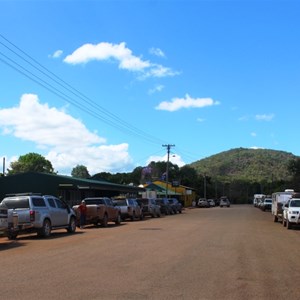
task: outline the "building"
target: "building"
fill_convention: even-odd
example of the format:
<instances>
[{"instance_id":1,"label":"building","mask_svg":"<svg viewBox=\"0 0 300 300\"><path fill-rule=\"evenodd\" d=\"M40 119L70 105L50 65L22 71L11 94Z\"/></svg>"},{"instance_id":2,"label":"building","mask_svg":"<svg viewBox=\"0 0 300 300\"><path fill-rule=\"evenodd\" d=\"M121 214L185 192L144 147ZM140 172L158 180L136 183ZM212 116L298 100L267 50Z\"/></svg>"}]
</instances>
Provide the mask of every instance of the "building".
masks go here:
<instances>
[{"instance_id":1,"label":"building","mask_svg":"<svg viewBox=\"0 0 300 300\"><path fill-rule=\"evenodd\" d=\"M163 197L167 197L165 196L176 198L182 203L184 207L192 206L193 199L194 200L196 200L196 193L195 189L185 186L181 185L176 182L166 184L168 183L165 181L156 180L148 184L145 184L144 187L146 191L144 193L149 194L147 195L152 195L156 194L156 196L160 198Z\"/></svg>"},{"instance_id":2,"label":"building","mask_svg":"<svg viewBox=\"0 0 300 300\"><path fill-rule=\"evenodd\" d=\"M7 194L26 193L40 193L46 195L53 195L61 198L68 202L71 206L79 203L83 199L87 197L103 197L101 196L112 197L122 195L130 197L137 197L138 194L144 191L144 189L140 187L112 183L104 180L86 179L77 178L53 174L29 172L8 176L0 177L0 202Z\"/></svg>"}]
</instances>

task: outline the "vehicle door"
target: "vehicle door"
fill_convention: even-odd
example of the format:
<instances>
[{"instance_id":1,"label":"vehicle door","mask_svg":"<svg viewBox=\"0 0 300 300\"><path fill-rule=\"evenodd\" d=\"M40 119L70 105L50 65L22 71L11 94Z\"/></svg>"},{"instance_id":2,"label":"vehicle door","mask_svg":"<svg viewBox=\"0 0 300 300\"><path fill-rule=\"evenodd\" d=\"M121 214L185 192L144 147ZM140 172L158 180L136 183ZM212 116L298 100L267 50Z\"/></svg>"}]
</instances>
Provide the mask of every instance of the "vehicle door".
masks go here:
<instances>
[{"instance_id":1,"label":"vehicle door","mask_svg":"<svg viewBox=\"0 0 300 300\"><path fill-rule=\"evenodd\" d=\"M52 198L49 198L49 200L52 199L55 203L55 209L53 206L52 212L52 218L53 226L60 226L68 224L68 219L69 213L67 207L68 206L59 199L55 197Z\"/></svg>"},{"instance_id":2,"label":"vehicle door","mask_svg":"<svg viewBox=\"0 0 300 300\"><path fill-rule=\"evenodd\" d=\"M141 215L141 209L138 203L135 199L130 200L132 201L132 204L135 209L136 215L136 216L140 217Z\"/></svg>"},{"instance_id":3,"label":"vehicle door","mask_svg":"<svg viewBox=\"0 0 300 300\"><path fill-rule=\"evenodd\" d=\"M113 201L109 198L104 198L103 200L105 201L106 209L107 209L108 217L111 221L112 220L116 219L118 212L118 208L115 207Z\"/></svg>"}]
</instances>

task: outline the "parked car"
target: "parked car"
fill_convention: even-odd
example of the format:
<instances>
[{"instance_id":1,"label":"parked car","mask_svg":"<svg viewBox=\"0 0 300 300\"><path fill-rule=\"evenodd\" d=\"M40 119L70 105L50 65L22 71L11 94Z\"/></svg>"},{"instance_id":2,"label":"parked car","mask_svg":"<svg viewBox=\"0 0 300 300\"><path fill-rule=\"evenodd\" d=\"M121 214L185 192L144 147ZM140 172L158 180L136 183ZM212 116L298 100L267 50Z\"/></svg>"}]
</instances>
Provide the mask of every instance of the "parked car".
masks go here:
<instances>
[{"instance_id":1,"label":"parked car","mask_svg":"<svg viewBox=\"0 0 300 300\"><path fill-rule=\"evenodd\" d=\"M287 229L292 229L292 226L295 225L300 225L300 217L299 219L300 213L300 195L299 193L295 193L292 198L288 200L286 204L283 205L283 212L282 223L285 228L286 225Z\"/></svg>"},{"instance_id":2,"label":"parked car","mask_svg":"<svg viewBox=\"0 0 300 300\"><path fill-rule=\"evenodd\" d=\"M19 194L9 195L2 200L1 204L4 204L8 209L8 214L13 216L14 212L18 217L17 226L18 230L14 231L12 238L16 238L18 234L36 232L39 236L47 238L51 235L51 230L66 228L69 233L74 233L76 229L76 215L73 209L68 206L68 204L52 195L45 195L30 193L25 193L23 194Z\"/></svg>"},{"instance_id":3,"label":"parked car","mask_svg":"<svg viewBox=\"0 0 300 300\"><path fill-rule=\"evenodd\" d=\"M141 199L137 199L137 201L140 205L142 207L142 211L144 216L159 217L161 216L161 212L160 207L156 202L154 198L139 198Z\"/></svg>"},{"instance_id":4,"label":"parked car","mask_svg":"<svg viewBox=\"0 0 300 300\"><path fill-rule=\"evenodd\" d=\"M110 198L106 197L91 197L84 199L87 208L86 217L86 224L94 224L96 227L99 223L104 227L108 227L108 222L113 222L118 225L121 223L121 210L117 207L115 207L113 202ZM78 206L80 205L76 205L72 207L76 213L77 225L78 227L80 222L80 215L78 211Z\"/></svg>"},{"instance_id":5,"label":"parked car","mask_svg":"<svg viewBox=\"0 0 300 300\"><path fill-rule=\"evenodd\" d=\"M222 209L223 206L230 207L230 202L228 198L226 197L221 197L220 200L220 204L219 205Z\"/></svg>"},{"instance_id":6,"label":"parked car","mask_svg":"<svg viewBox=\"0 0 300 300\"><path fill-rule=\"evenodd\" d=\"M207 200L210 206L211 207L215 207L216 205L215 200L213 199L209 199Z\"/></svg>"},{"instance_id":7,"label":"parked car","mask_svg":"<svg viewBox=\"0 0 300 300\"><path fill-rule=\"evenodd\" d=\"M121 212L121 216L122 220L131 219L132 221L137 220L142 220L143 218L143 214L142 209L135 199L131 198L127 198L129 199L117 199L113 200L114 205L115 207L119 207Z\"/></svg>"},{"instance_id":8,"label":"parked car","mask_svg":"<svg viewBox=\"0 0 300 300\"><path fill-rule=\"evenodd\" d=\"M178 213L182 213L182 204L175 198L169 198L168 200L171 205L172 208L174 213L176 214Z\"/></svg>"},{"instance_id":9,"label":"parked car","mask_svg":"<svg viewBox=\"0 0 300 300\"><path fill-rule=\"evenodd\" d=\"M197 206L200 207L209 208L210 206L209 201L208 203L207 199L203 198L200 198L198 201Z\"/></svg>"},{"instance_id":10,"label":"parked car","mask_svg":"<svg viewBox=\"0 0 300 300\"><path fill-rule=\"evenodd\" d=\"M170 203L169 202L167 198L158 198L157 197L156 202L160 207L161 213L166 215L170 215L174 214L173 210Z\"/></svg>"},{"instance_id":11,"label":"parked car","mask_svg":"<svg viewBox=\"0 0 300 300\"><path fill-rule=\"evenodd\" d=\"M271 211L272 203L272 198L265 198L262 203L260 207L263 211L269 210L270 211Z\"/></svg>"}]
</instances>

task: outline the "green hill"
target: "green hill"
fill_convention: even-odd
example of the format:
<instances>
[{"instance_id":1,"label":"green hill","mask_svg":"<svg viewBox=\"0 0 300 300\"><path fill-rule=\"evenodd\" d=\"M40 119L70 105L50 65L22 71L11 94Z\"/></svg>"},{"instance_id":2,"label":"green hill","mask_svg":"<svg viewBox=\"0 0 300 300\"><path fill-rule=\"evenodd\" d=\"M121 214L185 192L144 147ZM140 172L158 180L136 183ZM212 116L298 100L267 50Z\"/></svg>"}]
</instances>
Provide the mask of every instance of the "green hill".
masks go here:
<instances>
[{"instance_id":1,"label":"green hill","mask_svg":"<svg viewBox=\"0 0 300 300\"><path fill-rule=\"evenodd\" d=\"M190 164L189 166L195 169L198 174L206 175L216 180L225 181L231 181L240 180L250 182L259 182L263 181L267 182L284 180L288 180L292 177L288 170L288 165L289 161L299 157L287 152L267 149L257 149L235 148L200 160Z\"/></svg>"}]
</instances>

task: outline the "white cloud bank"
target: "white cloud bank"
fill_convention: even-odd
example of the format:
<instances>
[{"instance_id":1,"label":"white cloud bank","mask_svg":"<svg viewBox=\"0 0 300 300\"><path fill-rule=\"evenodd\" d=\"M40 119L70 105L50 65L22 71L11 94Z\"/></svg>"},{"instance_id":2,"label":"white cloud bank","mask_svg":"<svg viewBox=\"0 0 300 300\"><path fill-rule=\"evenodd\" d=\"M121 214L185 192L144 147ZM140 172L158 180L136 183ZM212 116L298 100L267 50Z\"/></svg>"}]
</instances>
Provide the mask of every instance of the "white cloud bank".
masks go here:
<instances>
[{"instance_id":1,"label":"white cloud bank","mask_svg":"<svg viewBox=\"0 0 300 300\"><path fill-rule=\"evenodd\" d=\"M79 164L85 165L91 174L93 174L104 171L111 172L119 171L127 168L132 162L128 152L128 144L125 143L117 145L107 145L105 138L101 137L96 133L90 132L81 121L73 118L62 110L40 103L37 95L31 94L24 94L21 98L19 105L12 108L0 109L0 127L2 131L1 135L11 135L24 141L29 141L34 143L38 148L48 152L45 156L52 164L55 170L61 173L70 174L72 168ZM15 153L11 153L10 156L15 155ZM27 154L23 152L21 155Z\"/></svg>"},{"instance_id":2,"label":"white cloud bank","mask_svg":"<svg viewBox=\"0 0 300 300\"><path fill-rule=\"evenodd\" d=\"M144 79L148 77L160 77L173 76L178 75L178 72L173 71L169 68L164 67L158 64L151 63L150 61L141 59L140 57L133 55L132 51L128 48L127 48L125 43L115 44L104 42L96 44L92 44L88 43L83 45L75 50L72 54L66 56L64 60L65 63L76 65L77 64L85 64L91 61L95 60L99 61L112 60L118 61L120 69L124 69L130 71L141 72L140 78Z\"/></svg>"},{"instance_id":3,"label":"white cloud bank","mask_svg":"<svg viewBox=\"0 0 300 300\"><path fill-rule=\"evenodd\" d=\"M208 106L219 105L220 103L210 98L193 98L186 94L185 98L173 98L171 102L165 101L161 102L158 106L155 107L155 109L160 110L164 110L172 112L175 111L185 108L200 108Z\"/></svg>"}]
</instances>

